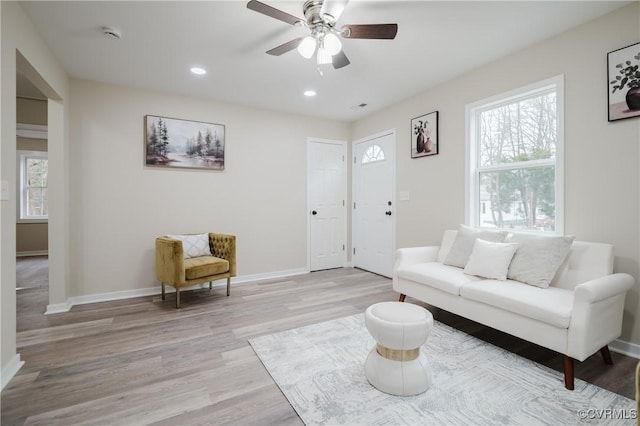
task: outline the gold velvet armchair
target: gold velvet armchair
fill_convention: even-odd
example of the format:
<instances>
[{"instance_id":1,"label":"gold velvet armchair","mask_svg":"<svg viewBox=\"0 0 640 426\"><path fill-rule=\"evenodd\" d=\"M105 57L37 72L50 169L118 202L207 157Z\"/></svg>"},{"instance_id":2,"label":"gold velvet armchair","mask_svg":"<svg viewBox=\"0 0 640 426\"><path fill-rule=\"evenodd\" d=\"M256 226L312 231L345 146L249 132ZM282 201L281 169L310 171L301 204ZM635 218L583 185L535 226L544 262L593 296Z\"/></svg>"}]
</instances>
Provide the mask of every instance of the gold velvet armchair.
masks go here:
<instances>
[{"instance_id":1,"label":"gold velvet armchair","mask_svg":"<svg viewBox=\"0 0 640 426\"><path fill-rule=\"evenodd\" d=\"M210 253L196 253L196 257L189 257L189 247L185 248L180 237L188 238L197 236L168 236L156 238L156 278L162 283L162 300L165 300L165 284L174 287L176 291L176 308L180 308L180 289L184 287L209 282L209 289L212 290L212 281L227 278L227 296L230 296L230 278L236 276L236 239L234 235L230 235L215 233L208 233L208 238Z\"/></svg>"}]
</instances>

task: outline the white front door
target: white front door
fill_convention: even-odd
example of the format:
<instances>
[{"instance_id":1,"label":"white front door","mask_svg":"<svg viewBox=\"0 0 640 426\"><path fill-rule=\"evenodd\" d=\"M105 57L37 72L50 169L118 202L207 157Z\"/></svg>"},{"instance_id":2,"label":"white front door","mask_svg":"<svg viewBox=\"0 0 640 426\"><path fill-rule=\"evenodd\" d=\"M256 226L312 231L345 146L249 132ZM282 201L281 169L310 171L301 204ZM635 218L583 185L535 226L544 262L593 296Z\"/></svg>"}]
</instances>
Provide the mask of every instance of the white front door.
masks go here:
<instances>
[{"instance_id":1,"label":"white front door","mask_svg":"<svg viewBox=\"0 0 640 426\"><path fill-rule=\"evenodd\" d=\"M394 197L395 167L395 132L387 132L354 142L353 195L353 266L388 277L392 277L393 260L395 245L395 201Z\"/></svg>"},{"instance_id":2,"label":"white front door","mask_svg":"<svg viewBox=\"0 0 640 426\"><path fill-rule=\"evenodd\" d=\"M308 144L309 222L309 259L310 271L344 267L346 263L346 170L345 166L346 146L345 142L310 139Z\"/></svg>"}]
</instances>

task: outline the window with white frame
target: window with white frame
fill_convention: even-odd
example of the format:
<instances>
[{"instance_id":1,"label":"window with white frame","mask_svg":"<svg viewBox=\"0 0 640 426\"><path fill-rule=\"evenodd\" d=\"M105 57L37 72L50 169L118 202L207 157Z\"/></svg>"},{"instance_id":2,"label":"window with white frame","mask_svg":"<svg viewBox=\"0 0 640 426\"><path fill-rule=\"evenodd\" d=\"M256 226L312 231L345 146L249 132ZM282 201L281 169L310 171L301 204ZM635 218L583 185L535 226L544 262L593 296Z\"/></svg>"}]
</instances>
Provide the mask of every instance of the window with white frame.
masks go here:
<instances>
[{"instance_id":1,"label":"window with white frame","mask_svg":"<svg viewBox=\"0 0 640 426\"><path fill-rule=\"evenodd\" d=\"M466 110L467 120L467 221L471 226L510 229L532 230L563 233L563 76L558 76L529 86L468 105Z\"/></svg>"},{"instance_id":2,"label":"window with white frame","mask_svg":"<svg viewBox=\"0 0 640 426\"><path fill-rule=\"evenodd\" d=\"M20 211L19 217L23 220L46 220L48 217L48 157L46 152L19 152L20 192Z\"/></svg>"}]
</instances>

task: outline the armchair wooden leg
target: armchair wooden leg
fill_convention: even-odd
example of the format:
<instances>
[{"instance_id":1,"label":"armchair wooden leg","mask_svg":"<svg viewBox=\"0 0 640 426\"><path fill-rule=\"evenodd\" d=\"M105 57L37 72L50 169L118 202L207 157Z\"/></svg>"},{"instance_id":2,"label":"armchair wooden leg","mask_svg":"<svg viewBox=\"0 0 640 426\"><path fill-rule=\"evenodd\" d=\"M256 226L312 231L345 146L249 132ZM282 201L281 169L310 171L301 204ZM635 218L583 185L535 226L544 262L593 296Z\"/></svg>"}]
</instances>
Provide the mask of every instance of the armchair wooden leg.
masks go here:
<instances>
[{"instance_id":1,"label":"armchair wooden leg","mask_svg":"<svg viewBox=\"0 0 640 426\"><path fill-rule=\"evenodd\" d=\"M176 287L176 309L179 309L180 307L180 291L179 287Z\"/></svg>"},{"instance_id":2,"label":"armchair wooden leg","mask_svg":"<svg viewBox=\"0 0 640 426\"><path fill-rule=\"evenodd\" d=\"M406 295L404 294L400 294L399 301L400 302L404 302L406 297Z\"/></svg>"},{"instance_id":3,"label":"armchair wooden leg","mask_svg":"<svg viewBox=\"0 0 640 426\"><path fill-rule=\"evenodd\" d=\"M227 296L230 296L230 277L228 277L227 280Z\"/></svg>"},{"instance_id":4,"label":"armchair wooden leg","mask_svg":"<svg viewBox=\"0 0 640 426\"><path fill-rule=\"evenodd\" d=\"M209 289L211 292L212 288L212 281L210 281L209 284Z\"/></svg>"},{"instance_id":5,"label":"armchair wooden leg","mask_svg":"<svg viewBox=\"0 0 640 426\"><path fill-rule=\"evenodd\" d=\"M161 299L164 300L165 300L165 285L162 281L161 286Z\"/></svg>"},{"instance_id":6,"label":"armchair wooden leg","mask_svg":"<svg viewBox=\"0 0 640 426\"><path fill-rule=\"evenodd\" d=\"M563 355L563 364L564 374L565 388L569 390L574 390L574 359L566 355Z\"/></svg>"},{"instance_id":7,"label":"armchair wooden leg","mask_svg":"<svg viewBox=\"0 0 640 426\"><path fill-rule=\"evenodd\" d=\"M602 356L605 363L609 365L613 365L613 363L611 355L609 350L608 345L606 345L600 349L600 352Z\"/></svg>"}]
</instances>

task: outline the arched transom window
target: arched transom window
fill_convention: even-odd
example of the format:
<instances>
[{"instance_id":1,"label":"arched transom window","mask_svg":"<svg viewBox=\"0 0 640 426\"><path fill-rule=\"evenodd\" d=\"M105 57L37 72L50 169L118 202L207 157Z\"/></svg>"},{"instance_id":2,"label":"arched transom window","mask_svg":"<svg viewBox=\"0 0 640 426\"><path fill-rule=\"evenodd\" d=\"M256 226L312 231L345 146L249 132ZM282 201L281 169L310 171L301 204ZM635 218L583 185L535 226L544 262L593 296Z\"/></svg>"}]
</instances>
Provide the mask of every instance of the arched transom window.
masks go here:
<instances>
[{"instance_id":1,"label":"arched transom window","mask_svg":"<svg viewBox=\"0 0 640 426\"><path fill-rule=\"evenodd\" d=\"M375 144L369 147L368 147L362 156L361 164L366 164L375 162L384 161L385 157L384 152L381 146Z\"/></svg>"}]
</instances>

